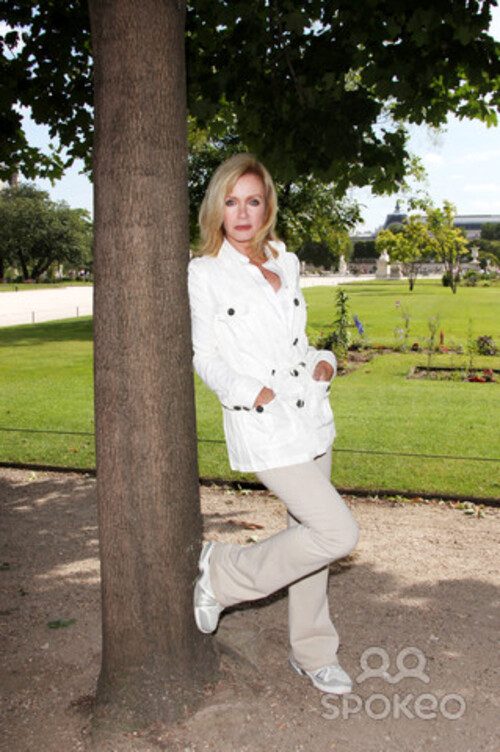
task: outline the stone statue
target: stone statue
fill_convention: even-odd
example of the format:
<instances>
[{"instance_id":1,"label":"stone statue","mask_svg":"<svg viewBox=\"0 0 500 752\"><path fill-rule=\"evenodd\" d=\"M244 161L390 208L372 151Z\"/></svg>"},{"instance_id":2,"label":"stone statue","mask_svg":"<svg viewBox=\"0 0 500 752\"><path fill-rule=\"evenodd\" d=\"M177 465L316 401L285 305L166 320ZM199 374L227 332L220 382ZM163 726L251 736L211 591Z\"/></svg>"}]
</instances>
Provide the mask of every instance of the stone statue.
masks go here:
<instances>
[{"instance_id":1,"label":"stone statue","mask_svg":"<svg viewBox=\"0 0 500 752\"><path fill-rule=\"evenodd\" d=\"M391 271L390 262L390 258L387 250L384 250L377 261L376 266L376 279L389 279Z\"/></svg>"}]
</instances>

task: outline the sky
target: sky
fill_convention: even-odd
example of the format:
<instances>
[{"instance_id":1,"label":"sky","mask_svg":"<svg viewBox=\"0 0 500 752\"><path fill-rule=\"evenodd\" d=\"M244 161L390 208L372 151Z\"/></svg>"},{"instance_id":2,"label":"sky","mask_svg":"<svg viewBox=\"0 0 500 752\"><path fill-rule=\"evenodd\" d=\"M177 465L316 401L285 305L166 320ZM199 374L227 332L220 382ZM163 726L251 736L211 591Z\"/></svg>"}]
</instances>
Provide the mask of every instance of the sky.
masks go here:
<instances>
[{"instance_id":1,"label":"sky","mask_svg":"<svg viewBox=\"0 0 500 752\"><path fill-rule=\"evenodd\" d=\"M500 214L500 126L491 129L476 121L460 121L451 116L447 125L437 133L425 127L415 127L411 128L410 151L421 159L428 178L423 186L436 206L441 206L444 200L451 201L455 206L458 214ZM81 173L82 166L77 164L67 171L63 178L52 186L49 181L36 180L38 186L48 191L53 200L64 200L72 207L84 208L92 212L92 187L88 178ZM353 189L349 195L360 203L363 222L356 228L357 232L371 232L383 226L386 215L394 210L397 195L386 197L372 197L369 187L361 189ZM45 149L48 142L47 130L25 119L25 125L30 142ZM489 31L496 39L500 39L500 8L493 8L493 20Z\"/></svg>"}]
</instances>

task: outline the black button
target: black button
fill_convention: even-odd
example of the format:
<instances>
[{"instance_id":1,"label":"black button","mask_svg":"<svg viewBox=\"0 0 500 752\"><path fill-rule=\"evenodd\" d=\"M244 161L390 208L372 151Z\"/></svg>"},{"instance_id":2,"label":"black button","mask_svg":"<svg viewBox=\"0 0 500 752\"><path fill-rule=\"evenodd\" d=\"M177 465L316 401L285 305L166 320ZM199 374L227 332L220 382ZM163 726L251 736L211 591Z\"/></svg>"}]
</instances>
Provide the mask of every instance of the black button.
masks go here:
<instances>
[{"instance_id":1,"label":"black button","mask_svg":"<svg viewBox=\"0 0 500 752\"><path fill-rule=\"evenodd\" d=\"M274 369L272 369L271 374L272 375L274 376L276 372L276 370Z\"/></svg>"},{"instance_id":2,"label":"black button","mask_svg":"<svg viewBox=\"0 0 500 752\"><path fill-rule=\"evenodd\" d=\"M295 369L294 369L290 372L292 376L297 377L299 376L299 372Z\"/></svg>"},{"instance_id":3,"label":"black button","mask_svg":"<svg viewBox=\"0 0 500 752\"><path fill-rule=\"evenodd\" d=\"M300 408L304 407L305 402L301 399L300 399L296 401L296 406Z\"/></svg>"},{"instance_id":4,"label":"black button","mask_svg":"<svg viewBox=\"0 0 500 752\"><path fill-rule=\"evenodd\" d=\"M299 304L299 299L297 298L295 298L294 301L295 306L299 306L300 302Z\"/></svg>"},{"instance_id":5,"label":"black button","mask_svg":"<svg viewBox=\"0 0 500 752\"><path fill-rule=\"evenodd\" d=\"M262 413L264 411L264 407L261 405L260 405L256 407L256 411L260 413Z\"/></svg>"},{"instance_id":6,"label":"black button","mask_svg":"<svg viewBox=\"0 0 500 752\"><path fill-rule=\"evenodd\" d=\"M294 345L292 346L296 346L298 343L298 338L295 338L292 344Z\"/></svg>"},{"instance_id":7,"label":"black button","mask_svg":"<svg viewBox=\"0 0 500 752\"><path fill-rule=\"evenodd\" d=\"M299 365L304 368L306 367L306 363L304 362L300 362Z\"/></svg>"},{"instance_id":8,"label":"black button","mask_svg":"<svg viewBox=\"0 0 500 752\"><path fill-rule=\"evenodd\" d=\"M234 316L235 310L233 308L229 308L227 311L228 315L232 316L233 314Z\"/></svg>"},{"instance_id":9,"label":"black button","mask_svg":"<svg viewBox=\"0 0 500 752\"><path fill-rule=\"evenodd\" d=\"M241 409L241 407L237 405L232 408L236 411L242 410Z\"/></svg>"}]
</instances>

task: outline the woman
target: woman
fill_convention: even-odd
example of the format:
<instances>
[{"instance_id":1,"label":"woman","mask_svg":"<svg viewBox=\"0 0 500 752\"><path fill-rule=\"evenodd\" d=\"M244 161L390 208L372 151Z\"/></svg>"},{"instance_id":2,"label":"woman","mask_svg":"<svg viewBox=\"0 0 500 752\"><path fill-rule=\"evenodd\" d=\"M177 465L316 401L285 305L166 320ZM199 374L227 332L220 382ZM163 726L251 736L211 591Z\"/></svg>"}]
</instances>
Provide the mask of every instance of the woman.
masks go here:
<instances>
[{"instance_id":1,"label":"woman","mask_svg":"<svg viewBox=\"0 0 500 752\"><path fill-rule=\"evenodd\" d=\"M310 348L305 332L306 308L299 282L299 262L274 235L277 207L275 187L268 172L251 154L236 154L215 171L200 209L202 255L189 263L189 283L195 370L222 403L225 434L231 468L255 473L261 482L284 502L287 509L288 529L252 546L216 543L205 543L200 558L200 575L195 586L194 605L196 624L203 633L214 632L222 610L240 602L261 598L289 584L290 666L299 674L307 675L319 690L339 694L350 692L353 683L337 662L338 637L329 615L327 595L328 564L348 554L356 544L359 530L349 510L330 482L331 451L335 430L327 392L337 366L333 353Z\"/></svg>"}]
</instances>

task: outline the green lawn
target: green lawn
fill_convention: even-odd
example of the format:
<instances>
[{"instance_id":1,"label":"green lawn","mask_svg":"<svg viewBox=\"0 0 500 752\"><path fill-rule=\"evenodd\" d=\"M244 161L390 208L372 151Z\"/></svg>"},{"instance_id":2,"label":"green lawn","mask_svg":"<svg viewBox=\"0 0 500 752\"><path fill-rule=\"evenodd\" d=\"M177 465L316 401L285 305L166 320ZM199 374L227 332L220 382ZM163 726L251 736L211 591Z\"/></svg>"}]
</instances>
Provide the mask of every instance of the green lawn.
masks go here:
<instances>
[{"instance_id":1,"label":"green lawn","mask_svg":"<svg viewBox=\"0 0 500 752\"><path fill-rule=\"evenodd\" d=\"M0 328L0 428L27 428L32 430L65 431L93 433L92 318L81 319L4 328ZM0 432L0 460L89 467L95 464L93 437L37 433Z\"/></svg>"},{"instance_id":2,"label":"green lawn","mask_svg":"<svg viewBox=\"0 0 500 752\"><path fill-rule=\"evenodd\" d=\"M44 289L56 289L59 287L64 287L77 285L78 286L87 286L92 285L92 281L70 280L65 280L57 282L36 282L0 283L0 292L23 291L30 291Z\"/></svg>"},{"instance_id":3,"label":"green lawn","mask_svg":"<svg viewBox=\"0 0 500 752\"><path fill-rule=\"evenodd\" d=\"M498 417L500 413L500 384L420 380L407 378L413 364L422 363L422 356L411 354L379 355L356 371L336 379L331 394L337 430L333 467L333 481L340 487L375 489L396 489L402 491L468 495L478 497L500 497L500 436L498 430ZM217 400L201 383L197 381L197 405L200 466L202 475L237 478L242 476L230 471L227 461ZM401 456L406 454L435 455L435 458ZM478 461L474 458L496 458L497 462ZM446 456L471 459L445 459ZM496 367L500 367L500 360L495 358Z\"/></svg>"},{"instance_id":4,"label":"green lawn","mask_svg":"<svg viewBox=\"0 0 500 752\"><path fill-rule=\"evenodd\" d=\"M500 347L500 287L460 287L455 296L437 280L417 280L415 290L410 294L407 283L389 282L354 283L342 287L348 296L350 312L358 317L364 326L367 339L374 344L394 345L394 330L403 326L401 310L406 309L410 318L409 343L424 341L429 335L428 321L432 317L439 316L439 328L443 333L445 345L450 347L460 343L466 347L470 329L474 338L486 334L492 336ZM305 296L309 306L309 331L316 334L335 319L335 297L337 288L319 287L305 289Z\"/></svg>"},{"instance_id":5,"label":"green lawn","mask_svg":"<svg viewBox=\"0 0 500 752\"><path fill-rule=\"evenodd\" d=\"M474 383L407 379L412 365L427 362L425 353L379 355L352 373L336 378L331 394L338 434L335 445L333 479L338 486L347 487L499 497L500 491L500 442L498 426L500 411L500 383ZM0 431L0 460L89 467L94 465L93 432L92 368L92 323L90 318L0 329L0 427L75 432L69 435ZM456 296L438 283L420 282L411 296L400 282L346 285L352 313L359 315L373 344L393 344L393 328L400 326L397 299L410 310L411 341L422 341L428 336L427 319L439 312L446 344L460 343L466 346L470 327L475 335L489 334L500 344L500 288L460 288ZM223 437L220 408L214 395L196 379L200 472L205 477L242 478L229 470ZM311 332L317 332L334 319L335 288L313 288L306 291ZM500 358L475 358L474 365L500 368ZM434 361L459 364L461 355L434 355ZM439 455L435 458L403 456L412 455ZM478 461L474 458L490 458L497 462ZM446 455L467 459L445 459Z\"/></svg>"}]
</instances>

